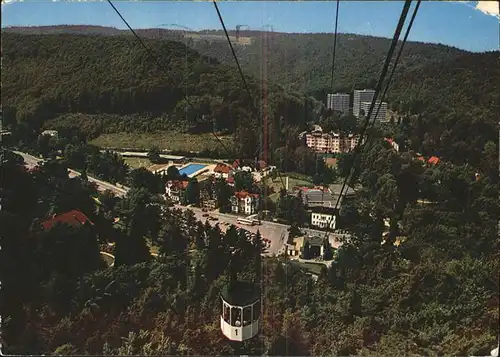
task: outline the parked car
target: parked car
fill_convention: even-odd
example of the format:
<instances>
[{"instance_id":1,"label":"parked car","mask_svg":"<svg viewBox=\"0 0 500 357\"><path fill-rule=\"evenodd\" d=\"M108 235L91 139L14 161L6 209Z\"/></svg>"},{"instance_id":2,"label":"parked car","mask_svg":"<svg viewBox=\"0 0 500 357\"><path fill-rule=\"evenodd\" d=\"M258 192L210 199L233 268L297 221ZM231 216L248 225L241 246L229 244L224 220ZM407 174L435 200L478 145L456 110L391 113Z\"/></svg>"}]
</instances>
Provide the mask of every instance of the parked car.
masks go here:
<instances>
[{"instance_id":1,"label":"parked car","mask_svg":"<svg viewBox=\"0 0 500 357\"><path fill-rule=\"evenodd\" d=\"M206 213L201 216L203 217L208 217L209 215L210 214Z\"/></svg>"}]
</instances>

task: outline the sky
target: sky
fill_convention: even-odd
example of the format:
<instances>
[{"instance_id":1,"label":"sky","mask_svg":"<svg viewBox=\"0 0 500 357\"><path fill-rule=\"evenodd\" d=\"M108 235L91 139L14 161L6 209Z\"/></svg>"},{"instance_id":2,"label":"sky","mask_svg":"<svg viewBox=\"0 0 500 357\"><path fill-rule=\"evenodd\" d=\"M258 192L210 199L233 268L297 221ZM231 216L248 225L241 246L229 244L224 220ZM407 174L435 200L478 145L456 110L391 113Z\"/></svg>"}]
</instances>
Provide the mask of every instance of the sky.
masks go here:
<instances>
[{"instance_id":1,"label":"sky","mask_svg":"<svg viewBox=\"0 0 500 357\"><path fill-rule=\"evenodd\" d=\"M422 1L418 14L409 37L410 41L440 43L470 51L478 52L499 50L499 1ZM218 5L227 29L234 29L238 25L245 25L254 30L270 25L275 32L333 32L336 1L236 1L232 2L219 1ZM40 26L70 24L75 25L97 25L114 27L124 29L125 25L106 1L85 2L81 1L72 2L55 0L38 1L32 0L2 0L2 27L11 26ZM181 26L196 30L222 28L212 2L202 1L134 1L112 0L116 7L133 28L169 27ZM352 33L392 38L404 1L340 1L338 31L342 33Z\"/></svg>"}]
</instances>

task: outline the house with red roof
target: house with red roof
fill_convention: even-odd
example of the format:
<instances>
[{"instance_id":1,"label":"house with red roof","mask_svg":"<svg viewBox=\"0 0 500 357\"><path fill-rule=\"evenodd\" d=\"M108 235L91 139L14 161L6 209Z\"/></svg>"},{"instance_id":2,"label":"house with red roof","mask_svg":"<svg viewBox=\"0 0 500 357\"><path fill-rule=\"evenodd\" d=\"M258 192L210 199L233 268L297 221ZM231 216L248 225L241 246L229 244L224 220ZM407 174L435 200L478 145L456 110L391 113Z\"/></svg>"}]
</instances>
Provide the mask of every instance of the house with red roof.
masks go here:
<instances>
[{"instance_id":1,"label":"house with red roof","mask_svg":"<svg viewBox=\"0 0 500 357\"><path fill-rule=\"evenodd\" d=\"M86 224L95 225L85 214L78 210L73 210L62 214L56 215L55 214L52 218L42 222L42 227L44 231L47 231L54 227L57 224L66 224L71 226L76 227L82 226Z\"/></svg>"},{"instance_id":2,"label":"house with red roof","mask_svg":"<svg viewBox=\"0 0 500 357\"><path fill-rule=\"evenodd\" d=\"M384 141L390 144L396 152L399 152L399 146L395 140L391 138L384 138Z\"/></svg>"},{"instance_id":3,"label":"house with red roof","mask_svg":"<svg viewBox=\"0 0 500 357\"><path fill-rule=\"evenodd\" d=\"M171 180L166 182L165 193L166 197L170 198L175 204L183 203L184 201L184 194L188 186L189 182L188 180Z\"/></svg>"},{"instance_id":4,"label":"house with red roof","mask_svg":"<svg viewBox=\"0 0 500 357\"><path fill-rule=\"evenodd\" d=\"M232 171L232 167L229 166L229 165L218 163L214 169L213 168L214 176L217 178L222 178L226 179L229 177L229 173Z\"/></svg>"},{"instance_id":5,"label":"house with red roof","mask_svg":"<svg viewBox=\"0 0 500 357\"><path fill-rule=\"evenodd\" d=\"M437 165L440 161L439 157L433 156L428 159L427 163L433 165Z\"/></svg>"},{"instance_id":6,"label":"house with red roof","mask_svg":"<svg viewBox=\"0 0 500 357\"><path fill-rule=\"evenodd\" d=\"M226 181L227 182L229 186L234 187L235 183L234 178L235 177L231 176L227 178Z\"/></svg>"},{"instance_id":7,"label":"house with red roof","mask_svg":"<svg viewBox=\"0 0 500 357\"><path fill-rule=\"evenodd\" d=\"M256 213L258 209L259 205L259 195L251 193L244 191L239 191L234 193L234 194L231 198L231 208L233 213L240 214L250 215Z\"/></svg>"}]
</instances>

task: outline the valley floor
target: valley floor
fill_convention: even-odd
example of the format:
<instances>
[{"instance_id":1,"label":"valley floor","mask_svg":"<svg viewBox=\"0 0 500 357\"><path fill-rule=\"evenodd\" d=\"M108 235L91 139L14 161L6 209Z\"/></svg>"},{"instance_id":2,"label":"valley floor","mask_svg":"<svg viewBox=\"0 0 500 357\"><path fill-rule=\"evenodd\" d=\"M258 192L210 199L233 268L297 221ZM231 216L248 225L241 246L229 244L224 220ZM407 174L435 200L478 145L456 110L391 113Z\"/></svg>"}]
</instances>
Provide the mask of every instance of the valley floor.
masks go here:
<instances>
[{"instance_id":1,"label":"valley floor","mask_svg":"<svg viewBox=\"0 0 500 357\"><path fill-rule=\"evenodd\" d=\"M198 134L192 134L178 133L167 131L168 132L146 133L122 133L104 134L91 141L90 143L99 147L104 148L118 149L121 148L147 150L154 146L156 146L163 150L176 151L180 151L201 152L207 150L213 150L221 146L221 145L212 133ZM227 148L233 146L232 136L218 136Z\"/></svg>"}]
</instances>

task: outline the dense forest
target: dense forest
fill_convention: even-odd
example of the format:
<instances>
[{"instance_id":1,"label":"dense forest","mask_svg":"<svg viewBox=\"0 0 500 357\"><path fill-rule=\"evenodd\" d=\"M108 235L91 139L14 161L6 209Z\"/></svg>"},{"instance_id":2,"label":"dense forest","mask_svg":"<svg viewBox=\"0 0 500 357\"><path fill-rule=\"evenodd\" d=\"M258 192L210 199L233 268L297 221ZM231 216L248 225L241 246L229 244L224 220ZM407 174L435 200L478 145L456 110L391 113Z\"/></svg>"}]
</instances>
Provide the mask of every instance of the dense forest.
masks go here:
<instances>
[{"instance_id":1,"label":"dense forest","mask_svg":"<svg viewBox=\"0 0 500 357\"><path fill-rule=\"evenodd\" d=\"M158 59L158 63L130 36L102 37L66 34L39 36L7 33L3 37L3 61L5 69L2 73L2 102L4 106L4 124L27 123L33 128L38 128L52 120L52 127L75 126L82 128L88 135L98 135L104 132L176 130L195 133L212 131L232 133L244 127L253 129L260 125L260 89L255 79L246 77L252 97L247 94L237 70L209 57L200 55L179 42L147 40L146 44ZM272 118L286 117L290 124L302 126L310 119L312 102L299 94L287 93L277 86L271 86L269 96L269 111Z\"/></svg>"}]
</instances>

